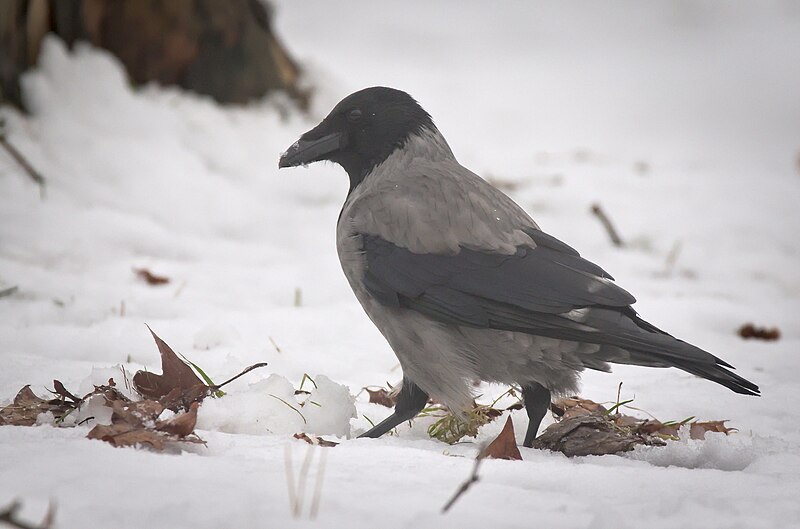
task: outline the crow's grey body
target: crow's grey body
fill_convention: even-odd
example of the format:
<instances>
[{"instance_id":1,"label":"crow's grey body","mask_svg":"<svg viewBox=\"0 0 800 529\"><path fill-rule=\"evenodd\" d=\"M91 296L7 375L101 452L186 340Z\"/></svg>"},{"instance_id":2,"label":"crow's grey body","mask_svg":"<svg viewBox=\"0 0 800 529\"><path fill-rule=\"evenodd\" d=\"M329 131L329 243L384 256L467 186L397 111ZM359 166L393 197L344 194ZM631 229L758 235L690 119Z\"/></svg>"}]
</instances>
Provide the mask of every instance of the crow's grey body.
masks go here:
<instances>
[{"instance_id":1,"label":"crow's grey body","mask_svg":"<svg viewBox=\"0 0 800 529\"><path fill-rule=\"evenodd\" d=\"M520 245L536 246L525 230L538 229L534 221L509 198L457 163L443 137L436 131L425 130L421 135L411 138L404 149L397 151L375 169L346 199L337 227L337 247L343 270L356 296L373 322L384 335L399 359L405 375L427 393L457 412L466 408L472 403L471 380L485 380L525 385L533 380L558 393L576 392L577 371L584 369L583 356L591 367L609 368L591 355L600 347L502 330L479 329L436 321L418 312L404 308L387 306L375 300L364 285L367 257L363 249L365 235L373 235L418 254L437 253L456 255L462 248L512 255ZM437 207L430 208L430 200L436 201Z\"/></svg>"},{"instance_id":2,"label":"crow's grey body","mask_svg":"<svg viewBox=\"0 0 800 529\"><path fill-rule=\"evenodd\" d=\"M525 443L530 446L551 395L577 392L578 373L587 368L609 371L608 362L658 367L677 367L745 394L758 394L758 387L725 368L732 367L711 354L667 334L638 317L631 305L636 299L613 282L613 278L570 247L547 234L510 198L459 164L429 116L406 94L392 89L376 88L361 90L342 101L319 126L301 137L281 158L280 167L327 159L340 163L350 175L351 187L337 225L337 247L344 273L361 305L395 351L404 372L404 386L394 414L364 435L377 436L421 410L430 395L458 413L471 406L474 379L521 385L531 421Z\"/></svg>"}]
</instances>

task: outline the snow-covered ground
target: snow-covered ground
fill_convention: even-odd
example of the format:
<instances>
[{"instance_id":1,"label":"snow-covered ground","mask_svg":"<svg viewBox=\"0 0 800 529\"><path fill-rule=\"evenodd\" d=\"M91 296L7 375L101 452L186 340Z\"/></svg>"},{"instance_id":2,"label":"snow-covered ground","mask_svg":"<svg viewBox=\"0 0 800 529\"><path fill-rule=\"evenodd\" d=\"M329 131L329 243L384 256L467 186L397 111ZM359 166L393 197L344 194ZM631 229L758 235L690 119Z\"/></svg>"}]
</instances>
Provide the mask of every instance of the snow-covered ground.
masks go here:
<instances>
[{"instance_id":1,"label":"snow-covered ground","mask_svg":"<svg viewBox=\"0 0 800 529\"><path fill-rule=\"evenodd\" d=\"M800 385L800 208L800 10L796 2L595 2L434 3L278 2L277 4L277 29L319 87L313 117L281 119L281 100L232 109L171 89L131 90L120 67L107 54L82 47L69 54L58 41L47 41L40 67L25 79L31 117L2 108L10 139L48 179L45 197L5 154L0 154L0 290L18 285L17 292L0 300L0 406L27 383L42 396L54 377L81 392L126 368L159 370L158 353L144 323L219 381L260 360L271 364L232 383L227 396L202 405L198 430L208 447L192 446L180 455L114 447L85 439L87 427L0 427L0 508L18 497L26 519L40 520L51 500L57 505L56 527L562 527L800 527ZM617 367L613 374L585 373L583 396L611 402L622 380L622 397L662 419L727 419L740 433L611 456L575 458L522 448L523 461L485 461L477 484L444 516L439 510L471 470L477 443L449 446L427 438L427 418L379 440L347 440L326 451L317 520L308 521L322 449L314 448L301 516L294 519L290 507L286 453L297 476L309 446L290 437L297 430L356 435L390 411L357 395L355 420L347 392L399 380L397 361L354 299L340 271L334 248L334 224L348 184L342 170L331 165L277 172L277 155L344 95L375 83L408 90L431 113L462 163L503 186L544 228L608 270L639 299L636 307L647 320L726 359L762 388L763 398L746 398L676 370ZM306 422L276 397L290 398L306 372L318 382L321 408L307 410ZM778 342L743 341L735 332L745 322L781 328ZM600 202L629 245L615 249L589 208ZM171 277L171 284L154 288L136 279L136 266ZM478 442L498 434L503 420L482 429ZM518 437L524 433L525 415L513 412ZM495 396L505 388L483 387L480 391Z\"/></svg>"}]
</instances>

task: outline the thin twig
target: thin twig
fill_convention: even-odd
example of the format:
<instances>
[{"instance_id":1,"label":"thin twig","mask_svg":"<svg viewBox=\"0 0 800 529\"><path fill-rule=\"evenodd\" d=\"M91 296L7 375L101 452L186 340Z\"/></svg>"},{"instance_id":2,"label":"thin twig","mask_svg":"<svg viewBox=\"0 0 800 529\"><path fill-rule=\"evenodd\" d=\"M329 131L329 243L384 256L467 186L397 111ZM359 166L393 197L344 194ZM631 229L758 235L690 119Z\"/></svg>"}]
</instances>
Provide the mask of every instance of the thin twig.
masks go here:
<instances>
[{"instance_id":1,"label":"thin twig","mask_svg":"<svg viewBox=\"0 0 800 529\"><path fill-rule=\"evenodd\" d=\"M311 504L309 517L312 520L316 519L319 509L320 502L326 464L327 451L322 449L320 456L316 478L315 486Z\"/></svg>"},{"instance_id":2,"label":"thin twig","mask_svg":"<svg viewBox=\"0 0 800 529\"><path fill-rule=\"evenodd\" d=\"M473 468L471 473L467 480L462 483L453 496L444 506L441 513L446 513L461 496L475 483L479 480L478 472L480 465L485 457L484 452L484 448L481 448L480 451L475 460Z\"/></svg>"},{"instance_id":3,"label":"thin twig","mask_svg":"<svg viewBox=\"0 0 800 529\"><path fill-rule=\"evenodd\" d=\"M305 499L305 488L307 479L310 469L311 462L313 458L314 449L314 445L309 445L306 452L299 474L296 495L296 499L295 510L293 514L295 518L300 518L302 511L303 503Z\"/></svg>"},{"instance_id":4,"label":"thin twig","mask_svg":"<svg viewBox=\"0 0 800 529\"><path fill-rule=\"evenodd\" d=\"M226 385L244 375L255 369L267 366L269 364L266 362L259 362L261 363L254 364L244 369L243 371L222 383L215 385L209 386L211 390L219 390L222 386Z\"/></svg>"},{"instance_id":5,"label":"thin twig","mask_svg":"<svg viewBox=\"0 0 800 529\"><path fill-rule=\"evenodd\" d=\"M0 298L6 297L11 295L15 293L18 289L18 285L17 287L16 285L2 290L0 290Z\"/></svg>"},{"instance_id":6,"label":"thin twig","mask_svg":"<svg viewBox=\"0 0 800 529\"><path fill-rule=\"evenodd\" d=\"M285 471L290 507L293 514L296 512L296 493L294 481L294 477L291 452L291 445L287 444L285 448Z\"/></svg>"},{"instance_id":7,"label":"thin twig","mask_svg":"<svg viewBox=\"0 0 800 529\"><path fill-rule=\"evenodd\" d=\"M17 163L41 189L44 187L46 183L45 178L32 166L21 152L8 141L2 129L2 123L0 123L0 143L9 154Z\"/></svg>"},{"instance_id":8,"label":"thin twig","mask_svg":"<svg viewBox=\"0 0 800 529\"><path fill-rule=\"evenodd\" d=\"M281 353L282 352L281 349L270 335L268 338L272 345L275 349L277 353Z\"/></svg>"},{"instance_id":9,"label":"thin twig","mask_svg":"<svg viewBox=\"0 0 800 529\"><path fill-rule=\"evenodd\" d=\"M682 248L682 244L680 240L676 240L666 257L665 262L665 268L664 275L670 275L674 269Z\"/></svg>"},{"instance_id":10,"label":"thin twig","mask_svg":"<svg viewBox=\"0 0 800 529\"><path fill-rule=\"evenodd\" d=\"M606 230L610 238L613 245L619 247L623 247L624 243L608 217L598 202L591 206L591 211L600 221Z\"/></svg>"},{"instance_id":11,"label":"thin twig","mask_svg":"<svg viewBox=\"0 0 800 529\"><path fill-rule=\"evenodd\" d=\"M0 511L0 522L3 522L9 526L19 529L49 529L52 525L55 515L55 509L54 504L50 503L48 510L42 522L36 526L18 519L17 517L17 513L21 507L21 504L15 500L7 507L1 510Z\"/></svg>"}]
</instances>

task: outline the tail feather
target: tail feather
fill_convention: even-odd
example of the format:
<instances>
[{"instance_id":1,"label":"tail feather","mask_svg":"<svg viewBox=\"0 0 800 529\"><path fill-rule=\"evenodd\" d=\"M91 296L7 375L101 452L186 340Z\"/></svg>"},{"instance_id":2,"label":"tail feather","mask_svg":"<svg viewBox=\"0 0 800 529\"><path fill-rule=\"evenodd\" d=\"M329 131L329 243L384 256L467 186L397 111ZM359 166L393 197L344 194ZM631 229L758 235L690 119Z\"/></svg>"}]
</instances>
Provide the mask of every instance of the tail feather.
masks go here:
<instances>
[{"instance_id":1,"label":"tail feather","mask_svg":"<svg viewBox=\"0 0 800 529\"><path fill-rule=\"evenodd\" d=\"M635 356L643 355L649 361L653 359L663 359L666 364L673 366L700 377L717 383L739 394L760 396L760 390L757 385L731 371L734 367L717 357L692 345L677 339L642 319L638 315L632 308L627 307L623 314L629 318L639 329L654 334L671 338L673 342L668 352L655 348L637 348L633 351ZM708 361L713 358L713 362Z\"/></svg>"}]
</instances>

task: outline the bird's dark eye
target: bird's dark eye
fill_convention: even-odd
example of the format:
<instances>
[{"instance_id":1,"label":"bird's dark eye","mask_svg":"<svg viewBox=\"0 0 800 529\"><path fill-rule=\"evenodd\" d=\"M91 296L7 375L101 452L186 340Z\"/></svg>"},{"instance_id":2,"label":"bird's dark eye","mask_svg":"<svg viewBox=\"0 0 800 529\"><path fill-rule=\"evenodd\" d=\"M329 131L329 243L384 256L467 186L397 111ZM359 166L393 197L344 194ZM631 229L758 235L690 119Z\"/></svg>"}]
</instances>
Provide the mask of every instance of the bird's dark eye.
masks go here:
<instances>
[{"instance_id":1,"label":"bird's dark eye","mask_svg":"<svg viewBox=\"0 0 800 529\"><path fill-rule=\"evenodd\" d=\"M354 123L360 121L362 116L362 112L358 109L351 109L347 114L347 120L352 123Z\"/></svg>"}]
</instances>

